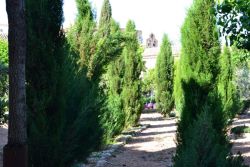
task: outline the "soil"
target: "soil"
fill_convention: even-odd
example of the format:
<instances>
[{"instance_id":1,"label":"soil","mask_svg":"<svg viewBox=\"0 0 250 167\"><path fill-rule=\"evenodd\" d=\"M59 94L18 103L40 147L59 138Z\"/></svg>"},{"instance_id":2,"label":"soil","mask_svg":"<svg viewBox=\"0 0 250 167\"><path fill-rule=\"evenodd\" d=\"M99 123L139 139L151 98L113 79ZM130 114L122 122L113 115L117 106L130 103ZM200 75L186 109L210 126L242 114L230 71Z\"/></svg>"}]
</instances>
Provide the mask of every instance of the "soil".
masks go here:
<instances>
[{"instance_id":1,"label":"soil","mask_svg":"<svg viewBox=\"0 0 250 167\"><path fill-rule=\"evenodd\" d=\"M130 167L168 167L172 166L172 158L175 153L175 149L176 145L175 143L176 123L176 119L167 119L163 118L161 114L154 112L150 113L144 113L141 115L140 124L150 124L150 127L141 133L136 136L123 147L112 157L108 161L105 167L125 167L123 166Z\"/></svg>"}]
</instances>

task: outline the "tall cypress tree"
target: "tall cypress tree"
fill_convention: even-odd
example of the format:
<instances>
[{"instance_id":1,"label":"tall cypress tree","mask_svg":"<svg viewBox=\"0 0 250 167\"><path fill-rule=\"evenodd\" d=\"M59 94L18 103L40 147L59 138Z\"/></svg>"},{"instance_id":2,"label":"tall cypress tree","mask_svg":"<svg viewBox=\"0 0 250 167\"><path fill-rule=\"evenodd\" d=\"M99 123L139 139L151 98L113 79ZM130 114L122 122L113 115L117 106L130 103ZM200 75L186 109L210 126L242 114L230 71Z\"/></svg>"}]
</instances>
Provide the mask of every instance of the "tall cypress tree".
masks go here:
<instances>
[{"instance_id":1,"label":"tall cypress tree","mask_svg":"<svg viewBox=\"0 0 250 167\"><path fill-rule=\"evenodd\" d=\"M220 49L217 32L215 25L215 19L213 11L214 4L213 0L195 0L188 12L187 17L181 30L182 36L181 40L182 44L181 64L182 70L182 82L184 94L184 99L190 101L184 101L183 109L181 115L181 121L179 125L179 129L183 124L183 128L187 128L188 126L197 116L202 110L207 100L209 92L213 91L213 90L216 85L216 81L218 73L218 64ZM190 86L198 86L195 91L191 91L192 87ZM189 112L188 107L192 106L194 110Z\"/></svg>"},{"instance_id":2,"label":"tall cypress tree","mask_svg":"<svg viewBox=\"0 0 250 167\"><path fill-rule=\"evenodd\" d=\"M28 48L26 69L27 105L29 113L28 125L29 125L28 135L29 139L30 165L41 167L63 166L62 153L62 143L61 136L63 132L63 119L66 105L65 100L65 85L68 81L65 81L64 68L65 54L63 49L64 41L64 35L61 29L63 20L63 10L62 8L63 4L62 0L49 1L39 0L38 1L26 0L27 8Z\"/></svg>"},{"instance_id":3,"label":"tall cypress tree","mask_svg":"<svg viewBox=\"0 0 250 167\"><path fill-rule=\"evenodd\" d=\"M219 143L222 145L226 142L224 132L225 124L221 110L221 106L217 97L216 89L216 83L218 72L218 64L220 49L217 32L215 24L214 7L214 0L195 0L193 4L189 10L181 31L182 37L181 39L182 45L181 64L183 72L182 85L184 102L181 114L181 118L178 124L177 135L177 152L175 158L175 166L184 166L186 159L200 166L206 166L206 164L218 166L216 156L210 158L202 157L211 152L212 148L208 147L201 150L197 147L194 148L192 153L186 153L191 150L189 149L194 141L189 139L194 130L201 131L205 134L199 136L201 141L206 135L216 135L216 140L210 141L208 142L212 142L211 146ZM203 119L199 114L206 112L207 117L211 117L208 129L197 130L202 127L199 122ZM211 128L216 131L212 133ZM199 151L204 151L200 155ZM204 159L200 164L199 160L201 160Z\"/></svg>"},{"instance_id":4,"label":"tall cypress tree","mask_svg":"<svg viewBox=\"0 0 250 167\"><path fill-rule=\"evenodd\" d=\"M109 34L103 34L102 26L97 27L93 17L89 1L85 0L77 0L78 13L75 25L72 27L67 36L70 49L70 53L73 59L74 70L72 72L73 77L70 79L72 82L69 95L69 104L67 108L67 119L70 118L67 125L65 128L68 133L65 136L65 141L66 145L71 145L74 147L67 147L65 150L67 164L71 164L73 160L81 161L88 156L88 154L94 150L98 149L104 140L109 139L112 134L106 134L110 132L109 122L115 121L109 118L106 104L107 98L103 89L103 85L102 75L106 72L106 68L113 59L113 58L118 56L121 52L119 31L112 26L110 16L106 21L104 17L99 19L105 20L102 25L107 25L111 24L110 27ZM109 11L110 7L106 8L101 13Z\"/></svg>"},{"instance_id":5,"label":"tall cypress tree","mask_svg":"<svg viewBox=\"0 0 250 167\"><path fill-rule=\"evenodd\" d=\"M125 122L126 126L135 125L139 119L140 114L143 106L142 102L142 98L141 92L142 82L140 78L141 73L144 67L142 59L142 54L140 46L137 37L137 32L135 27L135 23L132 21L128 21L125 32L125 34L127 38L123 52L123 57L125 66L124 79L124 83L122 95L124 108L124 111L126 115L126 119Z\"/></svg>"},{"instance_id":6,"label":"tall cypress tree","mask_svg":"<svg viewBox=\"0 0 250 167\"><path fill-rule=\"evenodd\" d=\"M220 48L217 31L215 24L215 15L214 11L215 4L214 0L195 0L192 6L189 10L181 32L182 34L182 46L181 63L183 72L182 85L184 102L181 114L181 118L178 124L177 135L177 150L174 158L176 167L187 166L195 166L199 167L212 166L241 166L242 161L235 161L230 156L230 147L227 139L226 138L226 123L222 108L221 100L218 95L217 86L217 79L219 72L219 62Z\"/></svg>"},{"instance_id":7,"label":"tall cypress tree","mask_svg":"<svg viewBox=\"0 0 250 167\"><path fill-rule=\"evenodd\" d=\"M160 52L158 56L157 55L156 70L156 100L158 109L165 115L169 114L173 107L173 80L174 75L173 70L174 66L174 62L172 54L172 50L170 42L166 33L163 37L163 39Z\"/></svg>"},{"instance_id":8,"label":"tall cypress tree","mask_svg":"<svg viewBox=\"0 0 250 167\"><path fill-rule=\"evenodd\" d=\"M125 69L124 68L124 60L121 54L119 55L118 55L116 59L109 64L107 68L107 73L103 76L106 80L105 82L107 86L106 95L107 95L106 100L106 107L103 111L102 120L102 125L105 130L105 134L104 138L106 141L104 142L109 142L114 136L118 134L123 130L125 122L125 115L123 110L122 99L121 95L123 88L123 78ZM119 25L113 20L112 19L111 26L111 34L118 33L121 37L122 35Z\"/></svg>"}]
</instances>

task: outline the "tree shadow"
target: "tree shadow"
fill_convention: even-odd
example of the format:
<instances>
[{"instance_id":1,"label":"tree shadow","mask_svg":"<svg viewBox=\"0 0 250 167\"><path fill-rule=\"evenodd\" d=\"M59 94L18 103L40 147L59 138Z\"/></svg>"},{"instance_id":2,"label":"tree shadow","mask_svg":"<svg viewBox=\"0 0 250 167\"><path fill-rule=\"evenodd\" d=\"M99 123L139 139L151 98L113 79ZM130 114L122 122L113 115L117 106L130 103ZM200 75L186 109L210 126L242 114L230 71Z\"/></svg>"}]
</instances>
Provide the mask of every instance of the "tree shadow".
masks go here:
<instances>
[{"instance_id":1,"label":"tree shadow","mask_svg":"<svg viewBox=\"0 0 250 167\"><path fill-rule=\"evenodd\" d=\"M160 124L154 125L150 125L150 128L164 128L176 126L176 123L171 123L167 124Z\"/></svg>"},{"instance_id":2,"label":"tree shadow","mask_svg":"<svg viewBox=\"0 0 250 167\"><path fill-rule=\"evenodd\" d=\"M124 148L124 147L119 150L110 158L109 158L105 167L139 167L168 167L172 166L172 157L174 156L175 152L175 147L173 147L156 151L148 152L150 151L139 150L135 147Z\"/></svg>"},{"instance_id":3,"label":"tree shadow","mask_svg":"<svg viewBox=\"0 0 250 167\"><path fill-rule=\"evenodd\" d=\"M176 129L176 123L172 121L167 123L166 119L160 116L158 117L144 117L139 121L149 121L151 125L150 125L148 129L136 135L131 139L127 142L126 146L119 149L113 154L113 156L108 159L108 163L104 167L124 167L122 166L129 167L168 167L172 166L172 158L175 153L175 145L172 141L165 143L167 141L161 139L167 139L164 137L170 137L169 141L170 140L174 140L173 136L175 135Z\"/></svg>"},{"instance_id":4,"label":"tree shadow","mask_svg":"<svg viewBox=\"0 0 250 167\"><path fill-rule=\"evenodd\" d=\"M235 141L234 144L233 149L233 153L236 154L239 152L242 154L245 154L243 155L244 161L244 162L246 165L250 165L250 141L242 143L240 142Z\"/></svg>"}]
</instances>

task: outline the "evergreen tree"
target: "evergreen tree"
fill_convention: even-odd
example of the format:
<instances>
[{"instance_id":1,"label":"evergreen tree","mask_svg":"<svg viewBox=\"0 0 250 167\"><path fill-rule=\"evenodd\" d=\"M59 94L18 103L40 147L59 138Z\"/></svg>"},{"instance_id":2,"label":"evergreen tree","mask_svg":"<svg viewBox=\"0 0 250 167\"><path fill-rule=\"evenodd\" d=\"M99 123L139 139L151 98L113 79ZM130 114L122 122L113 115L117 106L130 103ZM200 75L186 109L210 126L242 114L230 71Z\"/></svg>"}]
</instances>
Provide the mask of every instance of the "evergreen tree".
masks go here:
<instances>
[{"instance_id":1,"label":"evergreen tree","mask_svg":"<svg viewBox=\"0 0 250 167\"><path fill-rule=\"evenodd\" d=\"M89 1L81 0L77 1L78 13L75 25L71 29L67 36L73 65L74 67L71 76L74 75L68 80L71 80L71 85L67 110L67 126L65 128L68 133L65 136L65 144L74 146L65 149L67 164L71 164L74 160L81 161L88 156L90 152L99 148L105 142L111 138L115 132L111 132L112 128L116 129L116 126L112 127L113 121L116 123L112 114L108 108L113 104L107 103L108 98L103 87L105 86L102 75L106 73L106 68L114 58L121 54L121 41L119 27L117 28L115 23L109 18L106 21L105 18L99 18L104 21L103 25L110 25L109 34L103 34L102 27L96 27L96 23L94 22L90 4ZM101 12L107 12L105 7L105 10Z\"/></svg>"},{"instance_id":2,"label":"evergreen tree","mask_svg":"<svg viewBox=\"0 0 250 167\"><path fill-rule=\"evenodd\" d=\"M213 0L195 0L194 3L189 10L181 32L182 34L181 42L182 42L181 66L182 72L182 84L184 97L184 104L181 115L181 120L178 127L181 139L185 140L183 134L185 130L184 129L187 128L200 112L207 100L209 92L213 91L215 84L218 72L218 60L220 49L218 40L218 36L216 32L215 19L213 11L213 7L214 3ZM191 108L194 108L194 110L190 111ZM183 131L179 128L184 128ZM185 100L189 100L188 102Z\"/></svg>"},{"instance_id":3,"label":"evergreen tree","mask_svg":"<svg viewBox=\"0 0 250 167\"><path fill-rule=\"evenodd\" d=\"M26 73L27 103L29 114L28 122L29 128L28 132L29 142L29 156L31 166L42 167L64 166L63 150L63 143L61 137L64 131L63 126L66 103L66 88L67 80L65 74L65 62L67 54L64 48L64 35L61 29L63 20L63 10L62 8L63 4L62 0L49 1L39 0L38 1L26 0L28 37L28 50L26 62Z\"/></svg>"},{"instance_id":4,"label":"evergreen tree","mask_svg":"<svg viewBox=\"0 0 250 167\"><path fill-rule=\"evenodd\" d=\"M125 69L124 68L124 61L122 55L119 55L117 58L108 65L107 72L104 76L106 80L107 88L106 92L107 96L106 101L106 106L107 106L103 111L102 121L103 129L105 129L105 134L104 136L105 142L110 142L114 136L118 134L123 130L125 122L125 114L123 110L122 100L121 95L123 88L123 78ZM113 20L112 19L111 26L111 34L118 33L122 35L119 25Z\"/></svg>"},{"instance_id":5,"label":"evergreen tree","mask_svg":"<svg viewBox=\"0 0 250 167\"><path fill-rule=\"evenodd\" d=\"M183 98L183 102L181 114L182 119L178 127L181 128L182 124L184 129L189 125L191 120L197 116L201 112L200 108L205 104L208 97L209 92L213 92L217 81L217 76L219 72L219 68L218 64L220 51L220 47L218 39L218 35L217 30L215 25L214 6L214 0L195 0L193 4L189 10L181 31L181 35L182 51L180 60L181 78L182 89L183 95L179 98ZM192 111L185 111L185 106L192 106L193 104L194 110ZM184 91L184 85L186 85L186 88L196 90L193 92L188 90ZM190 103L185 101L185 98L187 101L190 97ZM199 86L196 88L191 86ZM192 94L188 94L189 91ZM194 98L191 101L191 97ZM182 130L179 131L182 133ZM201 99L199 98L204 97Z\"/></svg>"},{"instance_id":6,"label":"evergreen tree","mask_svg":"<svg viewBox=\"0 0 250 167\"><path fill-rule=\"evenodd\" d=\"M124 83L122 95L124 111L126 115L125 124L126 127L131 125L135 125L139 119L142 109L143 106L142 101L142 96L141 92L142 82L140 78L141 73L144 67L144 65L142 59L142 51L139 44L137 37L137 32L135 27L135 23L132 21L128 21L125 32L125 35L127 39L125 43L125 46L123 52L124 66L125 70L124 75Z\"/></svg>"},{"instance_id":7,"label":"evergreen tree","mask_svg":"<svg viewBox=\"0 0 250 167\"><path fill-rule=\"evenodd\" d=\"M104 0L101 12L101 14L99 22L99 31L100 31L102 36L109 35L110 33L112 13L111 5L109 1L110 0Z\"/></svg>"},{"instance_id":8,"label":"evergreen tree","mask_svg":"<svg viewBox=\"0 0 250 167\"><path fill-rule=\"evenodd\" d=\"M236 162L240 162L235 166L241 166L243 162L239 161L238 157L234 158L230 156L230 145L226 136L226 121L220 97L217 90L217 80L219 72L219 62L220 48L218 40L218 36L215 24L215 15L214 11L215 3L213 0L195 0L188 12L187 17L182 28L182 42L181 69L183 70L182 77L183 101L183 105L181 114L181 118L178 124L177 135L177 151L174 158L176 167L182 166L185 164L192 166L233 166ZM205 145L201 141L207 141Z\"/></svg>"},{"instance_id":9,"label":"evergreen tree","mask_svg":"<svg viewBox=\"0 0 250 167\"><path fill-rule=\"evenodd\" d=\"M234 69L232 61L231 53L228 47L224 47L224 50L221 56L220 61L220 71L218 87L219 92L222 98L223 109L228 118L234 118L235 115L239 109L239 98L237 94L236 87L234 84L234 76L233 78L234 72L233 68Z\"/></svg>"},{"instance_id":10,"label":"evergreen tree","mask_svg":"<svg viewBox=\"0 0 250 167\"><path fill-rule=\"evenodd\" d=\"M156 69L156 100L158 109L165 115L169 114L171 111L173 107L173 86L174 70L173 72L174 66L174 62L172 54L172 50L170 42L167 36L168 35L164 35L159 55L157 56Z\"/></svg>"}]
</instances>

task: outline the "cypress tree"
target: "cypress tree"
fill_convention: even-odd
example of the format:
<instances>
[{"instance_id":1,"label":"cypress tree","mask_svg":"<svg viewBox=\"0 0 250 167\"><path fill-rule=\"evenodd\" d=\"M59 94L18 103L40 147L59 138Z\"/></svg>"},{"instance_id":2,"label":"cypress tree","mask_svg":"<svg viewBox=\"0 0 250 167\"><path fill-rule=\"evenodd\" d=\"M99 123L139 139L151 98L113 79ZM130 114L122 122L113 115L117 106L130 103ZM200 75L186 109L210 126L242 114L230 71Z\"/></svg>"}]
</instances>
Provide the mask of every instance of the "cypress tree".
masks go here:
<instances>
[{"instance_id":1,"label":"cypress tree","mask_svg":"<svg viewBox=\"0 0 250 167\"><path fill-rule=\"evenodd\" d=\"M220 72L218 85L218 89L222 99L223 109L228 118L234 118L234 117L237 112L239 108L239 98L237 94L236 87L234 84L234 70L232 60L231 53L228 47L225 46L220 58Z\"/></svg>"},{"instance_id":2,"label":"cypress tree","mask_svg":"<svg viewBox=\"0 0 250 167\"><path fill-rule=\"evenodd\" d=\"M224 145L226 141L224 132L225 124L216 90L216 81L218 73L218 61L220 49L217 32L215 24L214 7L214 0L195 0L188 13L181 31L182 36L181 40L182 44L181 65L183 71L182 76L182 85L184 102L181 114L181 118L178 124L177 135L177 152L175 158L175 166L180 166L184 165L183 159L189 158L189 161L198 165L200 160L193 156L199 153L199 148L197 147L193 150L192 155L183 153L190 148L192 140L189 139L191 132L200 127L194 122L199 118L201 113L207 112L208 117L211 117L211 128L216 130L213 132L218 136L218 140L210 141L214 143L210 146L218 144ZM217 160L215 155L212 160L204 158L208 161L203 163L216 164ZM202 133L210 134L209 129L203 129ZM205 152L209 152L211 148L206 148ZM199 141L203 138L201 134ZM184 156L190 156L188 157L182 157Z\"/></svg>"},{"instance_id":3,"label":"cypress tree","mask_svg":"<svg viewBox=\"0 0 250 167\"><path fill-rule=\"evenodd\" d=\"M156 69L156 100L158 109L164 114L162 115L166 115L170 113L173 107L173 76L174 78L173 70L174 62L172 54L172 50L170 42L167 35L164 35L159 55L157 56Z\"/></svg>"},{"instance_id":4,"label":"cypress tree","mask_svg":"<svg viewBox=\"0 0 250 167\"><path fill-rule=\"evenodd\" d=\"M41 0L36 1L26 0L27 14L26 12L27 17L28 45L28 50L26 62L26 73L27 105L29 113L28 124L29 149L30 161L31 166L41 167L64 166L62 155L63 144L62 143L61 136L63 132L63 128L64 116L66 104L65 100L66 88L65 72L64 63L66 58L66 54L64 48L64 35L61 29L63 20L63 10L62 8L63 4L62 0L47 1Z\"/></svg>"},{"instance_id":5,"label":"cypress tree","mask_svg":"<svg viewBox=\"0 0 250 167\"><path fill-rule=\"evenodd\" d=\"M99 30L102 36L109 35L110 33L112 13L111 5L109 1L110 0L104 0L101 12L101 14L99 22Z\"/></svg>"},{"instance_id":6,"label":"cypress tree","mask_svg":"<svg viewBox=\"0 0 250 167\"><path fill-rule=\"evenodd\" d=\"M122 95L123 101L124 111L126 115L125 124L125 126L135 125L139 119L142 109L143 106L142 101L142 97L141 92L142 82L140 78L141 73L144 67L144 65L142 59L142 51L139 44L137 37L137 33L134 22L130 20L127 24L125 32L126 38L127 38L123 52L124 66L125 70L124 75L124 83Z\"/></svg>"},{"instance_id":7,"label":"cypress tree","mask_svg":"<svg viewBox=\"0 0 250 167\"><path fill-rule=\"evenodd\" d=\"M74 147L67 147L65 150L67 164L71 164L73 160L82 161L94 150L99 149L102 143L114 136L111 131L112 119L112 115L110 121L109 117L109 104L106 106L107 96L104 89L105 83L103 80L103 75L106 71L106 68L112 60L120 54L121 54L120 39L118 28L111 22L111 17L106 20L103 18L99 18L106 21L102 25L110 25L109 34L103 34L102 27L97 27L93 17L89 1L83 0L78 0L77 3L78 13L75 25L71 29L67 37L70 49L70 52L74 68L71 75L74 75L69 79L72 81L69 96L69 104L67 108L67 117L68 123L65 127L67 134L65 134L65 141L66 145L71 145ZM106 9L101 13L106 12Z\"/></svg>"},{"instance_id":8,"label":"cypress tree","mask_svg":"<svg viewBox=\"0 0 250 167\"><path fill-rule=\"evenodd\" d=\"M209 92L213 91L218 72L218 61L220 50L217 32L216 34L215 20L212 8L214 4L213 0L195 0L194 3L189 10L181 32L182 34L181 42L182 42L181 66L182 72L182 84L184 97L184 104L183 109L181 115L181 121L179 125L179 129L183 124L183 128L187 128L190 124L197 116L201 111L207 100ZM196 91L193 91L191 86L197 86ZM195 109L192 111L187 110L188 107ZM186 87L189 90L185 90ZM187 103L186 100L190 100Z\"/></svg>"},{"instance_id":9,"label":"cypress tree","mask_svg":"<svg viewBox=\"0 0 250 167\"><path fill-rule=\"evenodd\" d=\"M219 46L217 30L215 24L215 16L214 12L215 2L212 0L195 0L188 12L187 17L182 28L182 49L181 60L182 78L183 100L183 104L180 121L178 122L177 135L177 150L174 158L175 164L174 166L179 167L188 165L193 166L233 166L234 160L230 158L230 146L226 137L226 124L225 117L223 113L223 106L217 90L217 80L219 72L219 64L220 46ZM241 166L242 162L238 161L237 162L236 166ZM206 144L204 145L204 140L207 140Z\"/></svg>"},{"instance_id":10,"label":"cypress tree","mask_svg":"<svg viewBox=\"0 0 250 167\"><path fill-rule=\"evenodd\" d=\"M106 78L107 90L106 95L107 93L106 102L106 107L103 111L102 120L102 124L104 130L105 128L104 142L110 142L114 136L118 134L123 130L125 122L125 114L123 110L122 100L121 95L123 89L123 85L124 67L124 61L122 55L119 55L116 59L109 64L107 68L107 73L103 76ZM111 34L117 33L121 35L122 35L119 25L113 20L112 19L111 26Z\"/></svg>"}]
</instances>

